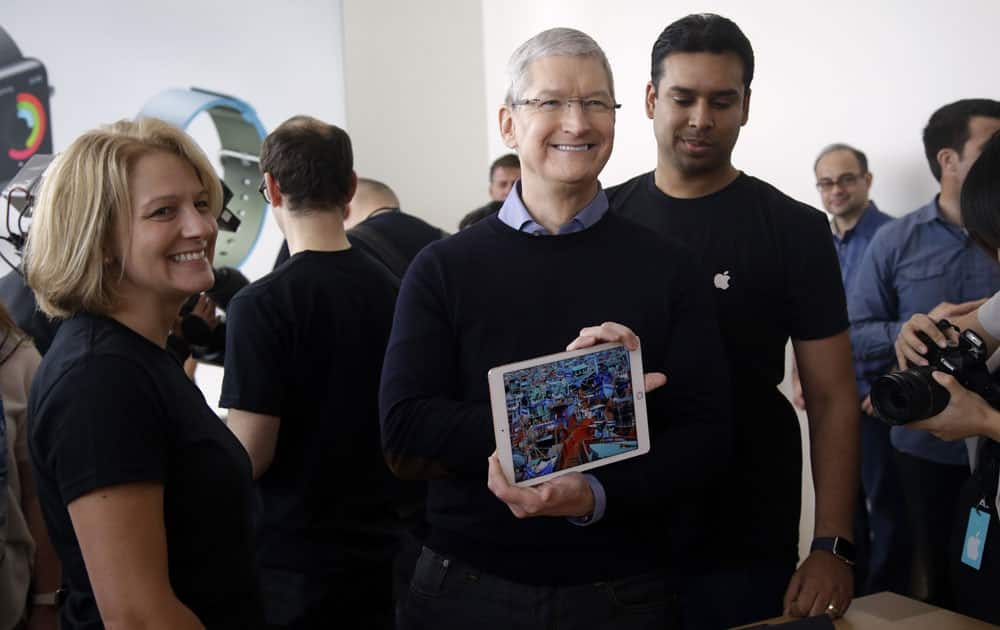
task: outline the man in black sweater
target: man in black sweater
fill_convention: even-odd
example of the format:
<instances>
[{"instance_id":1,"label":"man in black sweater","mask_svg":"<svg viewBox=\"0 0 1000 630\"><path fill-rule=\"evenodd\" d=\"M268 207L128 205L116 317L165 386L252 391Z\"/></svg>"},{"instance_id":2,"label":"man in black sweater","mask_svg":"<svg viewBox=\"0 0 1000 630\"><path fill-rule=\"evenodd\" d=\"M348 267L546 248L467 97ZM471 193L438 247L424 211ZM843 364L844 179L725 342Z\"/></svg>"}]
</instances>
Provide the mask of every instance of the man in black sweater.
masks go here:
<instances>
[{"instance_id":1,"label":"man in black sweater","mask_svg":"<svg viewBox=\"0 0 1000 630\"><path fill-rule=\"evenodd\" d=\"M522 179L499 213L448 239L432 243L417 256L403 281L383 370L380 398L383 449L391 468L401 477L429 479L428 515L431 530L412 581L401 622L403 628L508 628L513 627L620 628L677 627L676 587L668 556L672 533L667 516L676 505L701 492L729 457L731 434L728 376L709 290L687 249L611 213L597 178L612 151L616 105L610 68L601 48L587 35L570 29L551 29L533 37L515 51L508 65L512 82L499 117L504 142L521 155ZM496 460L486 374L493 366L601 341L621 341L633 349L639 342L642 338L651 439L650 454L581 474L576 472L530 488L511 487Z\"/></svg>"}]
</instances>

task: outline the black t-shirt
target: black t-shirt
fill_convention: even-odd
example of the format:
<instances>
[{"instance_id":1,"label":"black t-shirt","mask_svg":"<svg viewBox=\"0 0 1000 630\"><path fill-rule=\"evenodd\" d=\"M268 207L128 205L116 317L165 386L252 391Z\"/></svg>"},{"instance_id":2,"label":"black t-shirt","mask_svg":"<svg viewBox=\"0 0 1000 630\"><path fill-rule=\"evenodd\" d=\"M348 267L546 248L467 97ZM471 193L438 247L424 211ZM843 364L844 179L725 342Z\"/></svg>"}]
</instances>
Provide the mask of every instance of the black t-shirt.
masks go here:
<instances>
[{"instance_id":1,"label":"black t-shirt","mask_svg":"<svg viewBox=\"0 0 1000 630\"><path fill-rule=\"evenodd\" d=\"M796 561L801 487L801 439L797 418L790 404L776 388L784 376L785 348L789 337L801 340L822 339L845 331L849 322L838 262L824 214L787 196L769 184L744 174L720 191L697 199L671 198L656 187L652 171L607 191L612 209L660 233L683 242L693 249L707 275L702 282L713 288L723 339L731 369L737 438L733 473L713 499L712 522L720 526L715 545L733 563L749 558Z\"/></svg>"},{"instance_id":2,"label":"black t-shirt","mask_svg":"<svg viewBox=\"0 0 1000 630\"><path fill-rule=\"evenodd\" d=\"M74 500L97 489L134 482L157 482L164 486L164 514L170 582L177 597L209 628L260 628L262 616L253 558L251 509L253 502L250 462L242 446L206 404L201 393L169 353L113 319L83 313L64 322L34 377L29 400L29 447L42 506L51 539L62 562L63 578L70 593L60 612L63 629L103 628L67 507Z\"/></svg>"},{"instance_id":3,"label":"black t-shirt","mask_svg":"<svg viewBox=\"0 0 1000 630\"><path fill-rule=\"evenodd\" d=\"M376 214L371 216L354 228L348 231L348 236L352 238L352 243L370 255L393 269L397 268L382 255L377 246L363 238L364 234L358 234L359 230L370 230L389 243L407 264L400 270L404 273L407 266L425 246L434 241L442 238L447 235L440 229L418 218L398 210ZM402 278L403 273L397 275Z\"/></svg>"},{"instance_id":4,"label":"black t-shirt","mask_svg":"<svg viewBox=\"0 0 1000 630\"><path fill-rule=\"evenodd\" d=\"M957 500L957 506L949 549L952 585L956 596L956 611L995 624L1000 624L1000 601L996 596L996 589L1000 581L1000 529L996 502L998 478L1000 467L1000 444L986 438L980 449L976 471L964 482ZM979 542L980 564L978 569L965 564L962 560L971 549L967 549L970 519L974 510L988 518L988 525L977 538ZM945 510L951 506L940 506Z\"/></svg>"},{"instance_id":5,"label":"black t-shirt","mask_svg":"<svg viewBox=\"0 0 1000 630\"><path fill-rule=\"evenodd\" d=\"M331 252L305 251L292 256L284 265L242 290L231 302L228 311L225 373L220 406L280 417L280 425L273 462L257 483L261 501L258 559L262 566L307 572L388 562L394 548L389 531L394 525L395 511L407 489L390 474L380 451L377 406L378 381L391 324L396 292L390 273L357 249Z\"/></svg>"},{"instance_id":6,"label":"black t-shirt","mask_svg":"<svg viewBox=\"0 0 1000 630\"><path fill-rule=\"evenodd\" d=\"M352 245L386 266L397 278L401 278L409 264L420 250L431 242L446 237L447 233L415 216L396 209L371 216L347 233ZM275 262L275 270L289 259L288 243L284 241Z\"/></svg>"},{"instance_id":7,"label":"black t-shirt","mask_svg":"<svg viewBox=\"0 0 1000 630\"><path fill-rule=\"evenodd\" d=\"M491 202L468 213L460 220L459 227L460 231L498 212L503 205L502 201L491 201Z\"/></svg>"},{"instance_id":8,"label":"black t-shirt","mask_svg":"<svg viewBox=\"0 0 1000 630\"><path fill-rule=\"evenodd\" d=\"M984 446L975 472L965 481L958 495L948 554L950 563L952 585L955 592L955 607L958 612L994 624L1000 624L1000 602L996 595L997 584L1000 584L1000 528L997 516L997 473L1000 468L1000 445L989 439ZM970 517L973 510L989 519L989 525L977 537L979 541L980 564L977 570L961 561L971 549L967 549ZM942 510L951 506L941 506Z\"/></svg>"}]
</instances>

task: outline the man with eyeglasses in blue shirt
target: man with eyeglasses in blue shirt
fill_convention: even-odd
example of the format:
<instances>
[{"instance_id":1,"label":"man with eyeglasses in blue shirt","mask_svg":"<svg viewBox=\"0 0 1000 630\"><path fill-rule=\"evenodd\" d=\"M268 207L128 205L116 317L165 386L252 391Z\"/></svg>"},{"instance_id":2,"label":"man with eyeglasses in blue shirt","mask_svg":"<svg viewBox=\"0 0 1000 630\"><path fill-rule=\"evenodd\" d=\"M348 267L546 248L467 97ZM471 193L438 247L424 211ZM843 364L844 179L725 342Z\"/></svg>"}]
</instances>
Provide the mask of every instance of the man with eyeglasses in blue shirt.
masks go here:
<instances>
[{"instance_id":1,"label":"man with eyeglasses in blue shirt","mask_svg":"<svg viewBox=\"0 0 1000 630\"><path fill-rule=\"evenodd\" d=\"M915 313L927 313L935 321L968 313L1000 288L1000 274L994 261L976 246L962 225L959 201L963 181L986 141L1000 128L1000 102L987 99L966 99L945 106L934 112L923 132L925 154L934 177L940 182L940 192L930 203L878 230L865 253L848 296L851 342L863 379L859 380L863 411L874 416L868 394L872 380L894 368L894 342L905 322ZM954 502L969 472L967 451L963 442L943 442L927 432L892 427L891 438L909 516L905 523L911 529L916 550L914 571L919 574L916 584L925 583L928 602L947 608L954 607L954 595L949 582L947 549L951 531Z\"/></svg>"},{"instance_id":2,"label":"man with eyeglasses in blue shirt","mask_svg":"<svg viewBox=\"0 0 1000 630\"><path fill-rule=\"evenodd\" d=\"M892 455L888 426L877 418L862 413L859 426L861 441L861 486L856 507L854 529L857 559L855 578L857 595L862 595L889 590L899 593L908 593L912 550L899 477ZM837 252L845 291L849 296L863 255L877 230L893 218L879 210L869 196L874 175L869 171L867 156L860 150L847 144L835 143L824 148L814 162L816 185L823 207L831 216L832 239ZM795 379L796 405L804 409L799 382ZM864 379L860 365L856 364L855 375L860 388Z\"/></svg>"}]
</instances>

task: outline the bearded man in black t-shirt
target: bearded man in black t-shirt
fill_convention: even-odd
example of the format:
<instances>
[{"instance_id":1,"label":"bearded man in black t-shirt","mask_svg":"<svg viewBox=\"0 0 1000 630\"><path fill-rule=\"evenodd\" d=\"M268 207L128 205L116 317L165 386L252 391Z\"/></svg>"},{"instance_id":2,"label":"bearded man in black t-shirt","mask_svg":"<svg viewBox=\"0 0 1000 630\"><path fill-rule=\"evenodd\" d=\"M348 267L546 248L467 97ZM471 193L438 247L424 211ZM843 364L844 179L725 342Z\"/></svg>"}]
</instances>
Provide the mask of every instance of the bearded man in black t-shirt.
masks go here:
<instances>
[{"instance_id":1,"label":"bearded man in black t-shirt","mask_svg":"<svg viewBox=\"0 0 1000 630\"><path fill-rule=\"evenodd\" d=\"M343 130L308 117L296 117L280 125L262 144L261 165L265 177L261 189L287 239L291 256L284 265L242 290L229 304L225 374L220 405L229 409L229 425L249 453L260 498L257 559L260 566L267 620L271 628L321 628L339 622L351 627L388 628L392 620L392 563L401 524L397 516L404 505L403 484L391 476L380 452L377 406L379 376L391 325L397 283L386 268L350 245L344 232L343 211L356 186L350 140Z\"/></svg>"},{"instance_id":2,"label":"bearded man in black t-shirt","mask_svg":"<svg viewBox=\"0 0 1000 630\"><path fill-rule=\"evenodd\" d=\"M731 370L737 436L735 461L725 487L712 494L699 512L694 505L674 513L705 543L697 546L691 537L677 555L690 567L683 609L687 628L731 627L784 613L795 615L843 614L853 594L850 543L853 501L858 477L858 416L843 288L827 222L820 212L793 200L766 183L736 170L730 158L741 128L748 120L753 54L749 41L735 23L714 14L691 15L669 25L652 47L652 79L646 87L646 111L653 124L658 146L657 169L608 191L612 209L692 247L708 274L702 281L713 286ZM801 478L801 444L796 414L776 388L783 378L786 342L791 338L806 394L816 492L815 549L796 571Z\"/></svg>"}]
</instances>

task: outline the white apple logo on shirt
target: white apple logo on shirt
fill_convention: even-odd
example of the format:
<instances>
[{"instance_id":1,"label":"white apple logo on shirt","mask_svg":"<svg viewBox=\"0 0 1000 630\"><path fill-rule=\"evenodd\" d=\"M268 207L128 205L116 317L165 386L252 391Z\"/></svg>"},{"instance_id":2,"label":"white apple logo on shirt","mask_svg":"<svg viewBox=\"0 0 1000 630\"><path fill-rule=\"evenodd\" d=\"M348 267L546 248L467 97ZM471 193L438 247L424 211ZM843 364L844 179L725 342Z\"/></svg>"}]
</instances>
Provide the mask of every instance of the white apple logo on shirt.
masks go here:
<instances>
[{"instance_id":1,"label":"white apple logo on shirt","mask_svg":"<svg viewBox=\"0 0 1000 630\"><path fill-rule=\"evenodd\" d=\"M717 273L714 277L714 286L721 290L727 290L731 279L729 275L729 271L727 270L721 273Z\"/></svg>"},{"instance_id":2,"label":"white apple logo on shirt","mask_svg":"<svg viewBox=\"0 0 1000 630\"><path fill-rule=\"evenodd\" d=\"M969 537L967 541L966 552L968 558L974 561L978 559L980 554L980 542L979 531L974 535Z\"/></svg>"}]
</instances>

